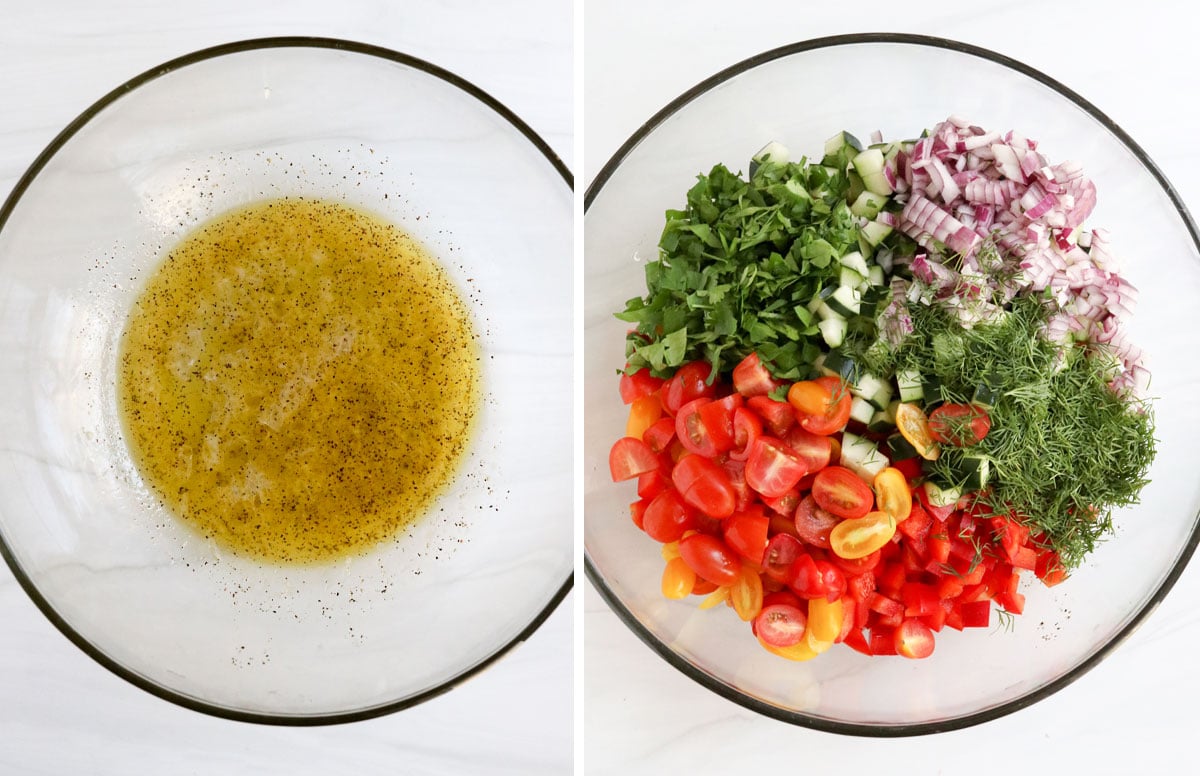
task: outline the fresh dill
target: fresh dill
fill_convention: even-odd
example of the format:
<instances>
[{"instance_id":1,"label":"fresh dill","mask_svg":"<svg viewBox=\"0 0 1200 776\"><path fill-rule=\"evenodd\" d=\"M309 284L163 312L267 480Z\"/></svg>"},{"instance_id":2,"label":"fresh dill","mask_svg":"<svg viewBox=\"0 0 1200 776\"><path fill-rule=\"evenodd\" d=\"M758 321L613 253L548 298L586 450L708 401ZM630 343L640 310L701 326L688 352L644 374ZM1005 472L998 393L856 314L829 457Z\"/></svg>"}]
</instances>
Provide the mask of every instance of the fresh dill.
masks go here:
<instances>
[{"instance_id":1,"label":"fresh dill","mask_svg":"<svg viewBox=\"0 0 1200 776\"><path fill-rule=\"evenodd\" d=\"M915 331L882 361L879 353L869 367L884 373L911 368L936 381L938 394L926 400L969 403L981 384L996 397L989 411L991 430L981 442L965 447L946 446L929 474L943 481L953 482L965 457L986 458L991 468L990 486L979 499L998 514L1014 513L1032 526L1060 556L1065 567L1073 568L1112 530L1112 510L1136 503L1155 451L1152 408L1146 403L1134 403L1108 388L1116 367L1103 353L1079 345L1062 349L1039 334L1048 313L1037 297L1017 297L1006 314L994 323L964 329L949 311L936 304L910 306Z\"/></svg>"}]
</instances>

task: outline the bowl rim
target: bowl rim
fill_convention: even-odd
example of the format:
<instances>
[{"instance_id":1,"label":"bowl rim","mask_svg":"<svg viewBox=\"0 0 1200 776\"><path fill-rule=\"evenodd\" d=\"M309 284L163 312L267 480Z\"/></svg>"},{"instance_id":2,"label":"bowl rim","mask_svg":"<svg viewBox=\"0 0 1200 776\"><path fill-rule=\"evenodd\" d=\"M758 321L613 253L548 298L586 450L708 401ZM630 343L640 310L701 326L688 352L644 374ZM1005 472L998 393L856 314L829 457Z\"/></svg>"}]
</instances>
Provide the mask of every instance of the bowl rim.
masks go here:
<instances>
[{"instance_id":1,"label":"bowl rim","mask_svg":"<svg viewBox=\"0 0 1200 776\"><path fill-rule=\"evenodd\" d=\"M573 174L551 146L507 106L471 82L426 60L381 46L345 39L310 36L275 36L240 40L204 48L175 58L135 75L94 102L57 134L20 177L0 208L0 228L1 232L18 203L45 166L76 133L111 104L153 80L207 60L255 50L308 48L340 51L392 61L430 75L476 99L514 127L547 160L570 190L574 190ZM418 705L445 693L489 667L530 636L546 621L573 588L574 572L569 572L552 596L522 630L478 662L434 686L406 698L356 710L302 715L256 712L231 708L183 694L141 675L105 654L60 616L19 563L1 530L0 553L21 587L46 618L79 649L109 671L146 692L177 705L212 716L242 722L297 727L350 723L375 718Z\"/></svg>"},{"instance_id":2,"label":"bowl rim","mask_svg":"<svg viewBox=\"0 0 1200 776\"><path fill-rule=\"evenodd\" d=\"M607 584L585 548L584 561L585 576L614 613L652 650L673 667L711 691L756 713L798 726L845 735L886 738L934 734L967 728L1003 717L1053 695L1091 670L1128 638L1161 603L1177 581L1200 543L1200 514L1196 514L1190 536L1166 577L1134 617L1097 651L1067 673L1023 695L991 708L940 721L881 725L846 722L785 709L750 696L704 672L674 652L645 627ZM1085 98L1055 79L1019 61L995 51L948 38L907 33L871 32L818 37L785 45L754 55L721 70L681 94L652 116L623 143L587 187L584 197L584 214L629 154L659 125L693 101L728 80L775 60L813 50L860 44L898 44L947 50L993 62L1029 77L1065 97L1113 134L1152 176L1173 204L1196 248L1200 252L1200 232L1174 186L1140 146L1120 126Z\"/></svg>"}]
</instances>

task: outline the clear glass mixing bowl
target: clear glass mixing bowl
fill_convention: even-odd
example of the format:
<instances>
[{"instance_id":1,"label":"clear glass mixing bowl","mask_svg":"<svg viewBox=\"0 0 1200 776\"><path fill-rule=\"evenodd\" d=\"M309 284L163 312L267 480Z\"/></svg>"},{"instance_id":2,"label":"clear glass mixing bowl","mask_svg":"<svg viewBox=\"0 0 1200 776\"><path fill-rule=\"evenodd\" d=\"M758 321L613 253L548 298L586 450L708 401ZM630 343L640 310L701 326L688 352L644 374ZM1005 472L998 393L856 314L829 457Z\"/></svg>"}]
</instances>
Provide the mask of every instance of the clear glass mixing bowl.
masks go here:
<instances>
[{"instance_id":1,"label":"clear glass mixing bowl","mask_svg":"<svg viewBox=\"0 0 1200 776\"><path fill-rule=\"evenodd\" d=\"M600 172L587 191L585 225L585 539L587 575L608 603L639 637L672 665L713 691L764 714L807 727L864 735L905 735L959 728L1012 712L1063 688L1114 649L1162 600L1196 548L1200 484L1194 472L1194 451L1200 416L1194 393L1200 370L1194 351L1200 268L1196 227L1174 190L1138 145L1094 106L1051 78L1001 55L955 42L913 35L865 34L808 41L761 54L703 81L650 119ZM636 498L631 485L609 482L607 452L625 426L615 373L623 365L625 324L611 317L629 298L645 294L642 263L655 258L665 209L682 207L686 190L718 161L744 172L752 155L770 140L781 141L796 156L820 157L826 139L843 128L863 138L878 128L887 140L911 137L954 113L988 129L1015 129L1036 140L1053 161L1081 161L1100 192L1090 223L1109 228L1129 280L1141 290L1139 306L1128 334L1148 352L1158 429L1158 454L1140 505L1115 515L1116 532L1068 582L1052 589L1026 582L1027 608L1010 629L939 633L935 655L924 661L869 657L838 647L804 664L782 660L761 649L742 622L726 610L698 611L695 601L667 602L659 591L663 563L656 545L630 522L627 505Z\"/></svg>"},{"instance_id":2,"label":"clear glass mixing bowl","mask_svg":"<svg viewBox=\"0 0 1200 776\"><path fill-rule=\"evenodd\" d=\"M300 38L250 41L198 52L149 71L105 96L63 131L21 179L0 213L0 522L3 554L26 591L60 630L103 665L151 692L192 708L239 719L296 724L347 721L396 710L444 691L486 665L535 629L567 592L572 577L571 462L572 183L570 173L541 139L500 103L451 73L403 54L345 41ZM459 475L424 520L362 557L310 567L267 566L229 554L180 524L153 498L131 462L122 438L114 387L116 348L131 301L170 245L200 221L255 200L283 196L321 197L371 210L417 237L436 256L466 296L483 349L484 407L471 452Z\"/></svg>"}]
</instances>

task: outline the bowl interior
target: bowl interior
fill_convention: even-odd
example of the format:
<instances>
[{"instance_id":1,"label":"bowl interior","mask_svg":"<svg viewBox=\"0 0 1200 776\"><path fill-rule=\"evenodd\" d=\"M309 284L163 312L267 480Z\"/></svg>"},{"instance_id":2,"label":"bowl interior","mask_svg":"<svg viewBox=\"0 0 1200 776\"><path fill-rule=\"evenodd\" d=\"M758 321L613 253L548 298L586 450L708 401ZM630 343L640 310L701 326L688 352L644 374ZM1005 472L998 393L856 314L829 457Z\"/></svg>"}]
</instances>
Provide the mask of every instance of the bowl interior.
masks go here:
<instances>
[{"instance_id":1,"label":"bowl interior","mask_svg":"<svg viewBox=\"0 0 1200 776\"><path fill-rule=\"evenodd\" d=\"M624 620L677 667L716 691L753 708L795 723L857 733L930 732L997 716L1054 691L1094 663L1159 601L1195 547L1200 484L1191 472L1191 441L1200 420L1189 386L1200 377L1200 366L1190 354L1194 328L1188 317L1200 284L1200 263L1190 220L1141 151L1127 142L1111 122L1049 82L997 57L946 42L902 40L903 36L857 36L857 40L802 44L738 68L641 131L625 157L613 161L590 191L586 216L585 401L585 543L590 576ZM922 661L866 657L839 647L807 663L789 663L765 652L731 611L698 611L694 602L666 602L658 592L662 563L656 546L628 520L628 503L636 498L632 485L609 482L606 453L624 427L624 408L617 394L615 372L622 364L625 325L611 316L631 297L645 294L642 265L655 257L665 209L680 207L696 176L719 162L744 172L752 155L770 140L781 141L793 154L819 158L825 139L844 129L863 139L878 128L887 140L910 138L953 113L988 129L1015 130L1035 139L1051 161L1079 160L1097 185L1100 200L1088 224L1109 228L1127 277L1142 292L1130 335L1148 354L1157 423L1158 454L1140 505L1115 515L1116 531L1067 582L1051 590L1026 580L1027 610L1006 628L940 634L933 658Z\"/></svg>"},{"instance_id":2,"label":"bowl interior","mask_svg":"<svg viewBox=\"0 0 1200 776\"><path fill-rule=\"evenodd\" d=\"M46 613L95 656L151 690L216 713L308 720L396 707L443 688L504 650L561 597L571 573L570 360L571 186L529 130L483 95L423 63L364 47L293 44L252 43L194 55L103 99L56 141L14 193L0 236L0 421L8 432L0 453L0 526L11 565ZM469 456L456 479L424 520L362 557L316 566L268 566L236 557L194 535L158 506L130 462L116 412L115 353L129 305L168 247L200 221L255 200L284 196L325 198L374 212L415 236L445 267L469 305L481 346L485 402Z\"/></svg>"}]
</instances>

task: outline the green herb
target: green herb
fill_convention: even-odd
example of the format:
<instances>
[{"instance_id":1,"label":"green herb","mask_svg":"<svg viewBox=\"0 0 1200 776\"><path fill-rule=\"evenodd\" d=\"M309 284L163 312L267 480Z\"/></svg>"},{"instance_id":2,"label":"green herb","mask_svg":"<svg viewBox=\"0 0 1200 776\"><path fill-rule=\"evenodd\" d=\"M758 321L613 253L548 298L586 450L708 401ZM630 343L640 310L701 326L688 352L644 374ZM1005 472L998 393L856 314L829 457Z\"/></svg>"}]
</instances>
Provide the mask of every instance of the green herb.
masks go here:
<instances>
[{"instance_id":1,"label":"green herb","mask_svg":"<svg viewBox=\"0 0 1200 776\"><path fill-rule=\"evenodd\" d=\"M637 324L626 343L630 371L647 366L656 376L667 376L686 361L705 360L714 366L713 375L729 372L742 359L756 350L778 379L808 378L811 365L823 347L816 320L806 306L826 286L837 284L838 258L857 247L859 230L846 202L852 184L846 171L801 163L761 163L748 181L718 164L688 192L685 209L667 211L658 259L645 265L647 296L630 299L618 319Z\"/></svg>"},{"instance_id":2,"label":"green herb","mask_svg":"<svg viewBox=\"0 0 1200 776\"><path fill-rule=\"evenodd\" d=\"M1116 364L1100 352L1079 346L1061 350L1038 334L1048 313L1039 298L1019 297L999 323L963 328L949 311L938 305L910 305L915 331L885 358L890 364L874 363L871 368L914 368L927 377L937 377L939 395L931 399L969 404L978 385L987 384L997 393L990 411L991 431L978 444L966 447L943 446L943 455L929 467L934 480L953 483L965 455L986 456L992 468L991 487L980 499L999 515L1014 512L1044 534L1067 568L1075 567L1111 529L1111 510L1136 503L1154 454L1153 417L1149 404L1131 403L1108 388Z\"/></svg>"}]
</instances>

